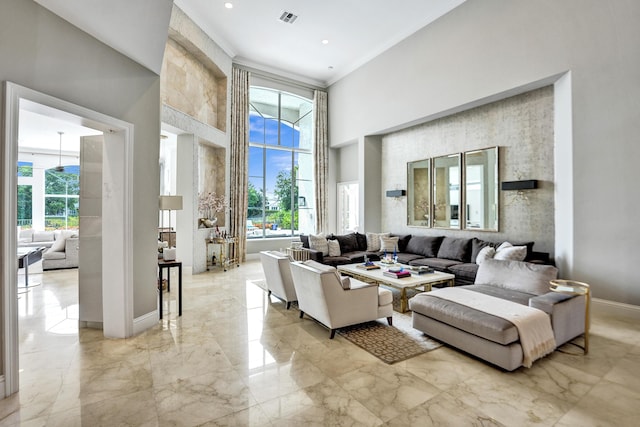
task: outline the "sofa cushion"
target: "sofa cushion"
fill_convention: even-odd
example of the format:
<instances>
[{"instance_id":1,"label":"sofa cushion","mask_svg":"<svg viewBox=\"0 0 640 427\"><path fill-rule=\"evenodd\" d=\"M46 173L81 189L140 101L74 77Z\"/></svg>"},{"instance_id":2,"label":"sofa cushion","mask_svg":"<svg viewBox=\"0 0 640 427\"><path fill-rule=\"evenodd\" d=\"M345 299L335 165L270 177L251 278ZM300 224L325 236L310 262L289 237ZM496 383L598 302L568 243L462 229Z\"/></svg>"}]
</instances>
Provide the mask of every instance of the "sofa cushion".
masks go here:
<instances>
[{"instance_id":1,"label":"sofa cushion","mask_svg":"<svg viewBox=\"0 0 640 427\"><path fill-rule=\"evenodd\" d=\"M444 237L440 236L417 236L413 235L410 239L408 243L406 248L406 252L422 255L426 257L436 257L441 243Z\"/></svg>"},{"instance_id":2,"label":"sofa cushion","mask_svg":"<svg viewBox=\"0 0 640 427\"><path fill-rule=\"evenodd\" d=\"M423 255L410 253L406 253L400 252L402 253L397 253L398 262L402 264L410 264L412 260L413 261L419 259L423 259L424 257Z\"/></svg>"},{"instance_id":3,"label":"sofa cushion","mask_svg":"<svg viewBox=\"0 0 640 427\"><path fill-rule=\"evenodd\" d=\"M51 251L58 252L64 252L65 250L66 241L66 237L59 236L53 243L50 248Z\"/></svg>"},{"instance_id":4,"label":"sofa cushion","mask_svg":"<svg viewBox=\"0 0 640 427\"><path fill-rule=\"evenodd\" d=\"M486 246L480 250L475 258L475 264L480 264L486 260L487 259L492 259L495 257L496 251L492 246Z\"/></svg>"},{"instance_id":5,"label":"sofa cushion","mask_svg":"<svg viewBox=\"0 0 640 427\"><path fill-rule=\"evenodd\" d=\"M340 246L341 253L347 253L356 251L360 250L359 247L357 237L355 233L352 233L344 235L335 235L334 238L339 242Z\"/></svg>"},{"instance_id":6,"label":"sofa cushion","mask_svg":"<svg viewBox=\"0 0 640 427\"><path fill-rule=\"evenodd\" d=\"M323 232L317 235L309 234L309 244L310 248L322 252L323 256L328 256L328 246L327 239Z\"/></svg>"},{"instance_id":7,"label":"sofa cushion","mask_svg":"<svg viewBox=\"0 0 640 427\"><path fill-rule=\"evenodd\" d=\"M492 247L494 248L498 246L496 243L482 240L477 238L473 238L471 242L471 253L470 262L475 263L478 255L483 248L487 247Z\"/></svg>"},{"instance_id":8,"label":"sofa cushion","mask_svg":"<svg viewBox=\"0 0 640 427\"><path fill-rule=\"evenodd\" d=\"M479 265L478 272L476 276L475 284L483 284L496 286L501 288L510 289L537 295L541 295L549 291L549 281L557 278L558 271L556 267L549 265L545 265L516 261L508 261L502 260L488 259Z\"/></svg>"},{"instance_id":9,"label":"sofa cushion","mask_svg":"<svg viewBox=\"0 0 640 427\"><path fill-rule=\"evenodd\" d=\"M410 234L406 235L404 235L390 234L391 237L398 237L397 251L402 252L406 252L406 248L412 236Z\"/></svg>"},{"instance_id":10,"label":"sofa cushion","mask_svg":"<svg viewBox=\"0 0 640 427\"><path fill-rule=\"evenodd\" d=\"M339 241L336 239L332 240L327 240L328 250L328 256L340 256L341 254L341 247Z\"/></svg>"},{"instance_id":11,"label":"sofa cushion","mask_svg":"<svg viewBox=\"0 0 640 427\"><path fill-rule=\"evenodd\" d=\"M54 241L54 232L52 231L34 231L33 234L33 241L36 242L43 242Z\"/></svg>"},{"instance_id":12,"label":"sofa cushion","mask_svg":"<svg viewBox=\"0 0 640 427\"><path fill-rule=\"evenodd\" d=\"M355 232L356 237L359 251L366 251L367 249L367 242L366 235L361 233Z\"/></svg>"},{"instance_id":13,"label":"sofa cushion","mask_svg":"<svg viewBox=\"0 0 640 427\"><path fill-rule=\"evenodd\" d=\"M302 234L299 236L301 243L302 241L302 247L305 248L310 249L309 242L309 236L307 235Z\"/></svg>"},{"instance_id":14,"label":"sofa cushion","mask_svg":"<svg viewBox=\"0 0 640 427\"><path fill-rule=\"evenodd\" d=\"M398 247L398 240L399 240L398 236L391 236L387 237L380 237L380 251L383 252L396 252L399 250Z\"/></svg>"},{"instance_id":15,"label":"sofa cushion","mask_svg":"<svg viewBox=\"0 0 640 427\"><path fill-rule=\"evenodd\" d=\"M439 321L469 333L503 345L507 345L517 341L519 337L516 327L510 322L499 317L488 314L448 300L437 298L437 289L436 291L420 293L409 300L409 306L412 311Z\"/></svg>"},{"instance_id":16,"label":"sofa cushion","mask_svg":"<svg viewBox=\"0 0 640 427\"><path fill-rule=\"evenodd\" d=\"M509 242L505 242L497 249L493 258L499 260L505 260L522 261L526 258L527 250L526 246L512 246Z\"/></svg>"},{"instance_id":17,"label":"sofa cushion","mask_svg":"<svg viewBox=\"0 0 640 427\"><path fill-rule=\"evenodd\" d=\"M20 230L18 237L19 242L24 243L33 241L33 237L34 231L33 229L26 229L24 230Z\"/></svg>"},{"instance_id":18,"label":"sofa cushion","mask_svg":"<svg viewBox=\"0 0 640 427\"><path fill-rule=\"evenodd\" d=\"M474 263L463 263L461 264L457 264L449 266L448 269L452 274L456 275L456 279L459 278L467 279L470 284L474 282L478 269L478 265Z\"/></svg>"},{"instance_id":19,"label":"sofa cushion","mask_svg":"<svg viewBox=\"0 0 640 427\"><path fill-rule=\"evenodd\" d=\"M409 263L410 265L421 266L426 266L431 267L439 271L446 272L450 267L454 265L461 264L461 262L456 260L437 258L420 258Z\"/></svg>"},{"instance_id":20,"label":"sofa cushion","mask_svg":"<svg viewBox=\"0 0 640 427\"><path fill-rule=\"evenodd\" d=\"M388 237L391 233L372 233L366 232L367 246L367 252L376 252L380 251L380 237Z\"/></svg>"},{"instance_id":21,"label":"sofa cushion","mask_svg":"<svg viewBox=\"0 0 640 427\"><path fill-rule=\"evenodd\" d=\"M440 246L437 255L438 258L454 260L465 262L470 261L470 251L471 239L463 238L459 238L445 237Z\"/></svg>"}]
</instances>

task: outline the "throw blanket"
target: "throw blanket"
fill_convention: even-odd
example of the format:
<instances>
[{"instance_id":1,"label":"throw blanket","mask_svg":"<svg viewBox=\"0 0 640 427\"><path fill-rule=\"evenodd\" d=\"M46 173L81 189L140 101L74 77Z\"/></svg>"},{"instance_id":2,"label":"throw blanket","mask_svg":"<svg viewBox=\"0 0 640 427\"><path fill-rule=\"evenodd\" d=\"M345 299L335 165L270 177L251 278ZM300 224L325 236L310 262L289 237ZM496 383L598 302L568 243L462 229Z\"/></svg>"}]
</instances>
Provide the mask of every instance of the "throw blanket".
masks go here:
<instances>
[{"instance_id":1,"label":"throw blanket","mask_svg":"<svg viewBox=\"0 0 640 427\"><path fill-rule=\"evenodd\" d=\"M541 310L481 293L453 287L447 287L428 293L434 296L464 305L504 319L514 324L517 328L523 352L523 366L528 368L532 366L533 361L553 352L557 348L549 316Z\"/></svg>"}]
</instances>

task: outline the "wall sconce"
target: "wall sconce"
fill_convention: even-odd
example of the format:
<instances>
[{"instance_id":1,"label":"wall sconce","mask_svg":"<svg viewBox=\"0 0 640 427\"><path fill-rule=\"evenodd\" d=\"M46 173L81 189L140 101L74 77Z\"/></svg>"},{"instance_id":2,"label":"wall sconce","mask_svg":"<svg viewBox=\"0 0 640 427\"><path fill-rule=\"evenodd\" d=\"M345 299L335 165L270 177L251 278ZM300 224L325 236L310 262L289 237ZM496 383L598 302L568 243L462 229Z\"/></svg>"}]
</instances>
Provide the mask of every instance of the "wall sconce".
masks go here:
<instances>
[{"instance_id":1,"label":"wall sconce","mask_svg":"<svg viewBox=\"0 0 640 427\"><path fill-rule=\"evenodd\" d=\"M395 198L404 196L406 195L406 191L404 190L389 190L387 191L386 192L386 197L395 197Z\"/></svg>"},{"instance_id":2,"label":"wall sconce","mask_svg":"<svg viewBox=\"0 0 640 427\"><path fill-rule=\"evenodd\" d=\"M501 183L501 189L504 191L517 190L521 190L538 189L538 180L520 180L518 181L510 181Z\"/></svg>"}]
</instances>

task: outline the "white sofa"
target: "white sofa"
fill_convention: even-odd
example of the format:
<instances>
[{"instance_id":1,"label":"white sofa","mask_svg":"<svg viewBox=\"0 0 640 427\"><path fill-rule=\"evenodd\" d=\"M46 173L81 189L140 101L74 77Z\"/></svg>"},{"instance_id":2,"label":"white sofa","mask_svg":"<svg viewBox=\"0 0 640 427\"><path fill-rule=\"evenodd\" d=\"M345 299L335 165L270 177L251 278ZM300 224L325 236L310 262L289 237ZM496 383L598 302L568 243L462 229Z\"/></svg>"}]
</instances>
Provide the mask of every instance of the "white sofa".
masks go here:
<instances>
[{"instance_id":1,"label":"white sofa","mask_svg":"<svg viewBox=\"0 0 640 427\"><path fill-rule=\"evenodd\" d=\"M390 326L392 322L392 295L391 291L381 288L374 284L368 284L352 278L341 277L334 267L321 264L315 261L306 261L302 263L296 262L291 263L291 271L300 309L300 318L307 314L330 329L330 338L333 339L337 328L353 325L386 317Z\"/></svg>"},{"instance_id":2,"label":"white sofa","mask_svg":"<svg viewBox=\"0 0 640 427\"><path fill-rule=\"evenodd\" d=\"M500 317L473 308L462 302L456 302L442 297L447 290L438 290L418 294L408 302L412 311L413 327L438 340L474 355L506 370L511 371L523 365L524 357L518 330L514 324ZM474 285L461 286L458 289L474 294L484 294L495 298L499 301L506 300L540 310L549 316L556 346L560 346L585 332L585 309L586 301L584 296L573 296L549 291L549 281L557 278L557 269L553 266L514 261L502 261L489 259L480 264Z\"/></svg>"},{"instance_id":3,"label":"white sofa","mask_svg":"<svg viewBox=\"0 0 640 427\"><path fill-rule=\"evenodd\" d=\"M18 247L31 247L35 248L40 247L51 247L56 239L57 235L56 231L45 231L30 229L18 229Z\"/></svg>"},{"instance_id":4,"label":"white sofa","mask_svg":"<svg viewBox=\"0 0 640 427\"><path fill-rule=\"evenodd\" d=\"M291 261L287 255L277 251L262 251L260 254L261 261L266 280L267 288L269 295L273 294L278 298L286 302L286 308L289 309L292 301L297 301L297 297L291 273L290 263Z\"/></svg>"},{"instance_id":5,"label":"white sofa","mask_svg":"<svg viewBox=\"0 0 640 427\"><path fill-rule=\"evenodd\" d=\"M64 231L59 233L56 239L53 243L42 255L42 269L47 270L73 268L77 268L79 264L79 240L77 236L77 231Z\"/></svg>"}]
</instances>

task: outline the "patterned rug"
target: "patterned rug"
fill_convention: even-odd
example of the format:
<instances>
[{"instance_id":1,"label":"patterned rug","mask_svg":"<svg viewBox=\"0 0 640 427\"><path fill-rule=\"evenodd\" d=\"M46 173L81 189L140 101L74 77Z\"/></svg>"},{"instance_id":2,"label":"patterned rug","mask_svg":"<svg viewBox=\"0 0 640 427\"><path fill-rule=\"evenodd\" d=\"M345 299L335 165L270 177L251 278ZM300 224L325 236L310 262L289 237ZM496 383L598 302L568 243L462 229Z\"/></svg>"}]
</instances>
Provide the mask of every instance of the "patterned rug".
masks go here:
<instances>
[{"instance_id":1,"label":"patterned rug","mask_svg":"<svg viewBox=\"0 0 640 427\"><path fill-rule=\"evenodd\" d=\"M338 329L336 333L388 364L397 363L438 348L442 346L442 344L430 338L412 327L411 318L411 312L403 313L393 312L393 326L389 326L386 319L381 319ZM251 282L266 290L264 281L255 280ZM297 308L297 304L293 303L292 308Z\"/></svg>"}]
</instances>

